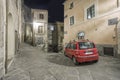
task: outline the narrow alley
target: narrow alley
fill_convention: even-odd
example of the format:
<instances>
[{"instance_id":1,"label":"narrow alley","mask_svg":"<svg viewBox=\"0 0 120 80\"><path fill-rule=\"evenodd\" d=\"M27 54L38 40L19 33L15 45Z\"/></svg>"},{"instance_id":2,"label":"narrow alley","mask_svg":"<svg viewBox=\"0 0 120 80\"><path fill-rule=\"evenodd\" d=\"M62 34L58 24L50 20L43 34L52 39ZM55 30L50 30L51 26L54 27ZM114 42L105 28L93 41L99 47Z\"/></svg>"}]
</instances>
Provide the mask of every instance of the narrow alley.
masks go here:
<instances>
[{"instance_id":1,"label":"narrow alley","mask_svg":"<svg viewBox=\"0 0 120 80\"><path fill-rule=\"evenodd\" d=\"M9 68L8 73L5 77L5 80L119 80L120 78L120 60L115 58L103 56L101 57L100 55L100 58L98 62L96 63L91 62L89 63L83 63L77 66L74 65L71 59L70 59L66 57L61 53L47 53L43 52L40 48L36 47L33 47L27 44L22 44L19 55L17 54L11 67Z\"/></svg>"}]
</instances>

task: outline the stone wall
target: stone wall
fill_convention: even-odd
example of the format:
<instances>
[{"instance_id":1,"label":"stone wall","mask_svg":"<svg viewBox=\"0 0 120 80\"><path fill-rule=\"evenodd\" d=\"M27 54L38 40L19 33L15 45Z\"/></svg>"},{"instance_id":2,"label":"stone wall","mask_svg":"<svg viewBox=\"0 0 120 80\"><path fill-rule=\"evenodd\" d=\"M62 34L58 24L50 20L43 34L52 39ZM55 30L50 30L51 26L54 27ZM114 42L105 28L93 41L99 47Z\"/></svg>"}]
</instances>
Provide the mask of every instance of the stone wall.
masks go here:
<instances>
[{"instance_id":1,"label":"stone wall","mask_svg":"<svg viewBox=\"0 0 120 80\"><path fill-rule=\"evenodd\" d=\"M20 35L21 31L21 27L20 29L21 25L21 0L17 1L19 0L0 0L0 80L3 75L4 77L5 71L6 71L8 70L4 68L6 67L4 66L8 66L6 68L9 68L10 65L7 65L9 60L8 59L12 57L12 60L15 54L15 50L17 50L17 48L15 48L18 43L18 41L15 41L15 39L18 40L17 37ZM15 31L16 33L17 31L16 35L17 34L15 37ZM7 55L8 57L5 56ZM18 33L19 31L19 35ZM8 54L5 54L6 53Z\"/></svg>"},{"instance_id":2,"label":"stone wall","mask_svg":"<svg viewBox=\"0 0 120 80\"><path fill-rule=\"evenodd\" d=\"M3 64L4 66L4 18L3 14L4 16L3 11L3 1L0 1L0 80L1 78L2 77L4 73L4 69Z\"/></svg>"}]
</instances>

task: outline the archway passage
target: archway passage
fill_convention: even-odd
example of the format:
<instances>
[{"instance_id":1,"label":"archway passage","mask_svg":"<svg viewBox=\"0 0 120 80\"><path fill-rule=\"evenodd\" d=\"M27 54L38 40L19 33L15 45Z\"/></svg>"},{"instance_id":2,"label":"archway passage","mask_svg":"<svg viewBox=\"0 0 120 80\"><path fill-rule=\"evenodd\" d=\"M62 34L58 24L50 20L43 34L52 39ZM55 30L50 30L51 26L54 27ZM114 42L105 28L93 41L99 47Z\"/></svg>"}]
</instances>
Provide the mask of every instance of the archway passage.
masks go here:
<instances>
[{"instance_id":1,"label":"archway passage","mask_svg":"<svg viewBox=\"0 0 120 80\"><path fill-rule=\"evenodd\" d=\"M15 32L13 23L13 19L12 14L9 13L8 18L7 32L6 35L7 33L7 38L6 36L7 40L7 47L6 45L7 49L7 67L8 67L12 60L14 56L15 52Z\"/></svg>"}]
</instances>

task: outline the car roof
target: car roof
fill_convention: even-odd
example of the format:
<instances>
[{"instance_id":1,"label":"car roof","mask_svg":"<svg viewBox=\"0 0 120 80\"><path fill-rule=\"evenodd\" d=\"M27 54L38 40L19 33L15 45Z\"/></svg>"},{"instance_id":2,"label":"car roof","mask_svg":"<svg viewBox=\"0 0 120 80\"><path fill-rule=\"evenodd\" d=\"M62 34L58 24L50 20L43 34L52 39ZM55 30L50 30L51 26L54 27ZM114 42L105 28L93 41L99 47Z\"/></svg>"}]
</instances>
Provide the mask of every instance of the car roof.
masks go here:
<instances>
[{"instance_id":1,"label":"car roof","mask_svg":"<svg viewBox=\"0 0 120 80\"><path fill-rule=\"evenodd\" d=\"M70 43L74 43L85 42L92 42L93 44L93 41L85 40L77 40L79 41L74 41Z\"/></svg>"}]
</instances>

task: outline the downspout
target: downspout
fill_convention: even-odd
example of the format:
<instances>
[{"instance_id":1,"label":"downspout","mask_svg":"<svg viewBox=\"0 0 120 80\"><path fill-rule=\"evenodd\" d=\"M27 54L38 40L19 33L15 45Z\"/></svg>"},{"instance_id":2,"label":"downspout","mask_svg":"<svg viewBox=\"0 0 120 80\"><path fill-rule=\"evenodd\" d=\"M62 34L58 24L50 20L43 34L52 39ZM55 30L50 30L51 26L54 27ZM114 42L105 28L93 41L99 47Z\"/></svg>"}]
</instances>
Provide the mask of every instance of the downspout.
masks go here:
<instances>
[{"instance_id":1,"label":"downspout","mask_svg":"<svg viewBox=\"0 0 120 80\"><path fill-rule=\"evenodd\" d=\"M6 34L5 39L5 75L7 72L7 66L8 62L7 64L8 56L7 52L8 54L8 49L7 45L8 47L7 42L8 44L7 39L8 39L7 36L8 38L7 32L8 34L8 2L7 1L9 0L6 0L6 29L5 32L6 32L5 36Z\"/></svg>"}]
</instances>

